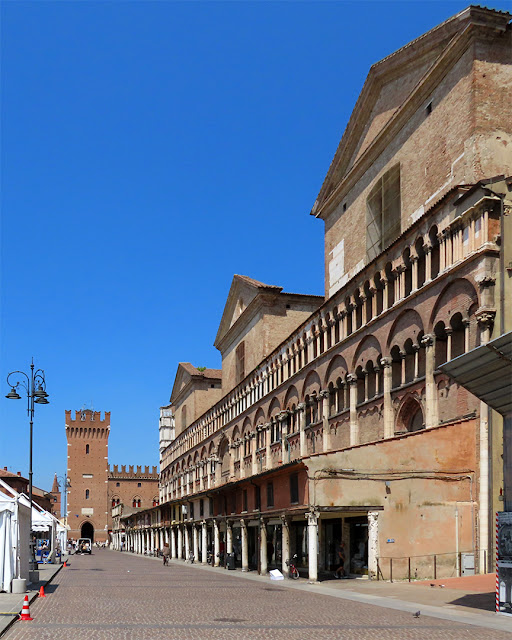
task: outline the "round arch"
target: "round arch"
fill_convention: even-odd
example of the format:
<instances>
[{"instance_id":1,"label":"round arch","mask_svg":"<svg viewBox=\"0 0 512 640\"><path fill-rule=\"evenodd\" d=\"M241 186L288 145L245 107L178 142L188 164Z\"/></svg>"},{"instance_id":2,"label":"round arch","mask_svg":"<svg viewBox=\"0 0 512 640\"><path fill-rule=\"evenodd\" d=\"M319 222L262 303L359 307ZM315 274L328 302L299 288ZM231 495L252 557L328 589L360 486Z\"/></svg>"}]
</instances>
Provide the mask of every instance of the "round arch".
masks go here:
<instances>
[{"instance_id":1,"label":"round arch","mask_svg":"<svg viewBox=\"0 0 512 640\"><path fill-rule=\"evenodd\" d=\"M83 538L87 538L91 540L91 542L94 542L94 533L95 533L93 524L89 521L85 521L81 526L81 532L80 537Z\"/></svg>"}]
</instances>

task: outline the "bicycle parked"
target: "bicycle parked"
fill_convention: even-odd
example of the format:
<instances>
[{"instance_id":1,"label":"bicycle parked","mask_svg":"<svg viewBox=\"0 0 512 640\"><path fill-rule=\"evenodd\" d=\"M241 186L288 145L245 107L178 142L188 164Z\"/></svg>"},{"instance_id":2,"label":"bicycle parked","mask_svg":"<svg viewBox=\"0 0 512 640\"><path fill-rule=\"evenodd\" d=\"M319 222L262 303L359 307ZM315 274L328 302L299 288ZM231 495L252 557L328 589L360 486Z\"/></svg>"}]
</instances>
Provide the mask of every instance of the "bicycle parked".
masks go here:
<instances>
[{"instance_id":1,"label":"bicycle parked","mask_svg":"<svg viewBox=\"0 0 512 640\"><path fill-rule=\"evenodd\" d=\"M300 575L295 563L296 563L297 558L297 554L294 554L291 559L287 560L286 561L286 565L288 566L289 570L289 576L290 578L295 580L299 579Z\"/></svg>"}]
</instances>

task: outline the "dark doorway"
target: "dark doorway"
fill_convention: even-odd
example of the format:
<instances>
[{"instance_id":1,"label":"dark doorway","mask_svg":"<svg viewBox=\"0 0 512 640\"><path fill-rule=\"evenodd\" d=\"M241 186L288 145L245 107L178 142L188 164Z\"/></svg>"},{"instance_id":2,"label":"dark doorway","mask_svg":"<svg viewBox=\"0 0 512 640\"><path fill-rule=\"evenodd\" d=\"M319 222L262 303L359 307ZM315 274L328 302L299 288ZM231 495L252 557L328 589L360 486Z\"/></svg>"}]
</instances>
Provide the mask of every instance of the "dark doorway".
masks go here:
<instances>
[{"instance_id":1,"label":"dark doorway","mask_svg":"<svg viewBox=\"0 0 512 640\"><path fill-rule=\"evenodd\" d=\"M94 542L94 528L91 522L86 522L82 525L81 530L81 537L83 538L87 538L91 540L91 542Z\"/></svg>"}]
</instances>

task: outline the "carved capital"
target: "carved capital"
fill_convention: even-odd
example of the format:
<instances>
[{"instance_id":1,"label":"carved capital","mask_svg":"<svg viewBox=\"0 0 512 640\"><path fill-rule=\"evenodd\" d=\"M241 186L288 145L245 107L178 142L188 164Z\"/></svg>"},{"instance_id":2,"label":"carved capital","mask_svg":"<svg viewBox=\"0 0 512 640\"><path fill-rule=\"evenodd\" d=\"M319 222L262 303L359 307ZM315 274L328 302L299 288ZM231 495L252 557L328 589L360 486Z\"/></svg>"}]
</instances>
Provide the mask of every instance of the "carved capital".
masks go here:
<instances>
[{"instance_id":1,"label":"carved capital","mask_svg":"<svg viewBox=\"0 0 512 640\"><path fill-rule=\"evenodd\" d=\"M433 334L427 334L422 337L421 342L422 345L427 348L428 347L432 347L435 343L435 335Z\"/></svg>"},{"instance_id":2,"label":"carved capital","mask_svg":"<svg viewBox=\"0 0 512 640\"><path fill-rule=\"evenodd\" d=\"M392 365L392 358L388 356L386 357L381 358L380 363L380 364L384 370L385 369L390 368Z\"/></svg>"},{"instance_id":3,"label":"carved capital","mask_svg":"<svg viewBox=\"0 0 512 640\"><path fill-rule=\"evenodd\" d=\"M323 390L319 392L319 395L323 398L328 398L330 394L328 390Z\"/></svg>"},{"instance_id":4,"label":"carved capital","mask_svg":"<svg viewBox=\"0 0 512 640\"><path fill-rule=\"evenodd\" d=\"M351 385L357 384L357 377L356 375L351 373L347 375L347 383Z\"/></svg>"},{"instance_id":5,"label":"carved capital","mask_svg":"<svg viewBox=\"0 0 512 640\"><path fill-rule=\"evenodd\" d=\"M481 289L483 289L495 285L496 279L492 276L488 274L476 278L476 281L479 285Z\"/></svg>"},{"instance_id":6,"label":"carved capital","mask_svg":"<svg viewBox=\"0 0 512 640\"><path fill-rule=\"evenodd\" d=\"M304 403L299 403L296 408L298 412L303 412L305 410L306 406L306 404Z\"/></svg>"},{"instance_id":7,"label":"carved capital","mask_svg":"<svg viewBox=\"0 0 512 640\"><path fill-rule=\"evenodd\" d=\"M483 329L491 327L493 325L495 316L496 315L496 311L492 309L481 309L476 312L476 316L478 323Z\"/></svg>"}]
</instances>

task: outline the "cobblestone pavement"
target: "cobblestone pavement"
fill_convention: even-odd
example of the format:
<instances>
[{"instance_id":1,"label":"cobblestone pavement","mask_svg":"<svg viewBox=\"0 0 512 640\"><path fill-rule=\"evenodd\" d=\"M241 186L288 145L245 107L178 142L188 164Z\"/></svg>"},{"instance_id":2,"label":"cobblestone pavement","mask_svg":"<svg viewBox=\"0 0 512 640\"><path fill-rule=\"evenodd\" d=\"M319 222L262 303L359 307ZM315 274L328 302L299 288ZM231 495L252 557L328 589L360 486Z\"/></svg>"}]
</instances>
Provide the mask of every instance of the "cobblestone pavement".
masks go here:
<instances>
[{"instance_id":1,"label":"cobblestone pavement","mask_svg":"<svg viewBox=\"0 0 512 640\"><path fill-rule=\"evenodd\" d=\"M92 556L72 556L69 567L62 569L48 589L46 599L38 599L30 608L34 622L18 622L6 633L5 640L218 640L249 640L259 638L273 639L326 640L376 639L381 640L449 640L498 640L512 637L509 633L422 615L416 620L411 613L299 590L286 588L283 583L248 580L223 570L206 570L182 564L164 567L157 560L105 550L96 550Z\"/></svg>"}]
</instances>

